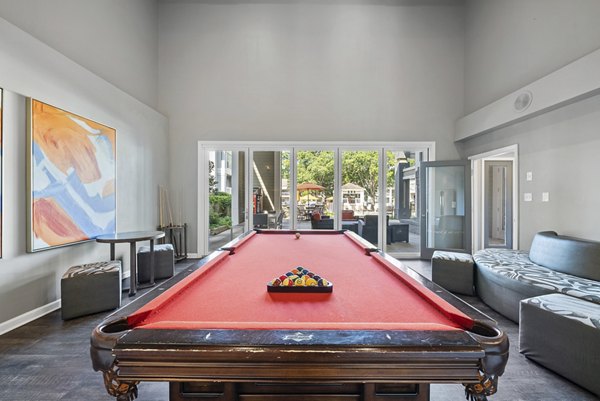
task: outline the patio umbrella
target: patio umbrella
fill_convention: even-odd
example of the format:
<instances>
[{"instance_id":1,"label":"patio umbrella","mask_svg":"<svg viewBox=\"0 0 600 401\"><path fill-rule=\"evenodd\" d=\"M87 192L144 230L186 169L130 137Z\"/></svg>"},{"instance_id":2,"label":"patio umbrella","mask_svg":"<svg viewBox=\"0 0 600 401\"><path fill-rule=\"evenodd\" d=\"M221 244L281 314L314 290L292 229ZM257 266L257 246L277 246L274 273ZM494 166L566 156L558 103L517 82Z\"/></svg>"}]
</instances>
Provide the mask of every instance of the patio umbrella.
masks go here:
<instances>
[{"instance_id":1,"label":"patio umbrella","mask_svg":"<svg viewBox=\"0 0 600 401\"><path fill-rule=\"evenodd\" d=\"M308 182L307 182L302 183L297 185L297 190L299 191L303 191L307 190L309 191L313 190L320 191L325 189L326 188L317 184Z\"/></svg>"},{"instance_id":2,"label":"patio umbrella","mask_svg":"<svg viewBox=\"0 0 600 401\"><path fill-rule=\"evenodd\" d=\"M309 200L308 197L310 197L310 191L321 191L325 189L326 188L322 186L317 184L308 182L307 182L302 183L297 185L297 190L298 194L303 191L307 191L308 193L307 201Z\"/></svg>"}]
</instances>

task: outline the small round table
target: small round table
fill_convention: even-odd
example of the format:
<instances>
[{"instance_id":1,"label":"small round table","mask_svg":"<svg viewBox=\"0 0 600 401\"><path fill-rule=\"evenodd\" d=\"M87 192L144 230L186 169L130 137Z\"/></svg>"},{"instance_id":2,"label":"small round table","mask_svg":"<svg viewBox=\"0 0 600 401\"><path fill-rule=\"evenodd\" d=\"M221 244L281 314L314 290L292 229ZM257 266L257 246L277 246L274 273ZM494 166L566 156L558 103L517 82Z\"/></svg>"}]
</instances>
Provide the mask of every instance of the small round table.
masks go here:
<instances>
[{"instance_id":1,"label":"small round table","mask_svg":"<svg viewBox=\"0 0 600 401\"><path fill-rule=\"evenodd\" d=\"M95 238L98 243L110 243L110 259L115 261L115 243L130 243L130 285L129 296L134 296L137 291L137 267L136 242L148 240L150 241L150 281L148 286L154 286L154 241L165 236L165 233L161 231L136 231L132 232L124 232L112 234L101 235Z\"/></svg>"}]
</instances>

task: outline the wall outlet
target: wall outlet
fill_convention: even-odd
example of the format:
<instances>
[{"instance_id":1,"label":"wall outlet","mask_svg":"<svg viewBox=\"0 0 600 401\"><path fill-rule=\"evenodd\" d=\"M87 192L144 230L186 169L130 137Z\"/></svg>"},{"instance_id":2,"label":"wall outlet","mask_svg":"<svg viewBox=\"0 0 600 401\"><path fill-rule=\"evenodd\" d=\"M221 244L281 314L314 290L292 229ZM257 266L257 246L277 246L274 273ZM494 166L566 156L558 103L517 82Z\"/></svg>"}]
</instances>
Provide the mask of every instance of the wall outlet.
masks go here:
<instances>
[{"instance_id":1,"label":"wall outlet","mask_svg":"<svg viewBox=\"0 0 600 401\"><path fill-rule=\"evenodd\" d=\"M533 173L531 171L527 171L529 172L526 172L526 180L528 181L532 181L533 177Z\"/></svg>"},{"instance_id":2,"label":"wall outlet","mask_svg":"<svg viewBox=\"0 0 600 401\"><path fill-rule=\"evenodd\" d=\"M524 193L524 201L527 202L531 202L533 199L532 193Z\"/></svg>"},{"instance_id":3,"label":"wall outlet","mask_svg":"<svg viewBox=\"0 0 600 401\"><path fill-rule=\"evenodd\" d=\"M542 202L549 202L549 193L547 192L543 192L542 195Z\"/></svg>"}]
</instances>

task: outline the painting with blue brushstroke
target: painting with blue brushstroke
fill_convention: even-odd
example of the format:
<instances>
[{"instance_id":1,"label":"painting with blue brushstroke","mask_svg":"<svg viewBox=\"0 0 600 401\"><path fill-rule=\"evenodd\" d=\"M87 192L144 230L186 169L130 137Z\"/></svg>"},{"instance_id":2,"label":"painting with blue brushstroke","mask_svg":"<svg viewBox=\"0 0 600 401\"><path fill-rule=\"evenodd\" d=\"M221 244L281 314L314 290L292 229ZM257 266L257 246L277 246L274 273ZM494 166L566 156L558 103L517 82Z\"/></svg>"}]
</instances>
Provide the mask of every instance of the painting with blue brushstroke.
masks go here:
<instances>
[{"instance_id":1,"label":"painting with blue brushstroke","mask_svg":"<svg viewBox=\"0 0 600 401\"><path fill-rule=\"evenodd\" d=\"M116 130L104 125L34 99L28 99L30 154L29 197L29 233L28 250L32 252L77 243L95 238L100 235L114 233L116 229Z\"/></svg>"}]
</instances>

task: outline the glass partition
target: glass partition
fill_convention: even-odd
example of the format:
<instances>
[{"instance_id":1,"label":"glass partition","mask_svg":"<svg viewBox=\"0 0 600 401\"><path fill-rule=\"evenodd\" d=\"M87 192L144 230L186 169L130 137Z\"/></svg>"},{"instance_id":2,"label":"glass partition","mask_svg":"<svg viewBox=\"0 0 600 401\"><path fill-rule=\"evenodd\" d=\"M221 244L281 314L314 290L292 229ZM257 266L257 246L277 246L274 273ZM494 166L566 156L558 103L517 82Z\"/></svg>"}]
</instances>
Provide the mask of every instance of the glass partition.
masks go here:
<instances>
[{"instance_id":1,"label":"glass partition","mask_svg":"<svg viewBox=\"0 0 600 401\"><path fill-rule=\"evenodd\" d=\"M424 157L424 151L407 150L386 150L387 167L386 198L386 213L388 217L387 242L385 250L397 256L408 255L413 257L420 252L420 220L418 216L418 164Z\"/></svg>"},{"instance_id":2,"label":"glass partition","mask_svg":"<svg viewBox=\"0 0 600 401\"><path fill-rule=\"evenodd\" d=\"M297 220L296 227L300 229L334 229L334 210L333 206L334 198L334 171L335 153L332 151L316 151L302 150L297 152L297 184L296 188L297 210Z\"/></svg>"},{"instance_id":3,"label":"glass partition","mask_svg":"<svg viewBox=\"0 0 600 401\"><path fill-rule=\"evenodd\" d=\"M253 171L252 180L252 202L253 224L253 228L286 229L290 228L290 215L289 210L290 202L289 179L290 171L289 167L290 151L253 151L252 167Z\"/></svg>"},{"instance_id":4,"label":"glass partition","mask_svg":"<svg viewBox=\"0 0 600 401\"><path fill-rule=\"evenodd\" d=\"M245 163L246 157L246 151L226 150L208 151L208 194L208 207L209 229L208 239L209 251L214 251L244 232L246 219Z\"/></svg>"},{"instance_id":5,"label":"glass partition","mask_svg":"<svg viewBox=\"0 0 600 401\"><path fill-rule=\"evenodd\" d=\"M470 251L471 247L470 240L470 170L468 161L449 161L447 162L429 162L421 164L422 192L422 226L426 231L422 238L422 258L430 258L434 250L439 249L463 251Z\"/></svg>"},{"instance_id":6,"label":"glass partition","mask_svg":"<svg viewBox=\"0 0 600 401\"><path fill-rule=\"evenodd\" d=\"M351 150L353 151L342 151L341 155L342 161L342 183L341 187L342 197L342 228L353 231L376 246L379 242L379 220L378 216L379 210L379 151Z\"/></svg>"}]
</instances>

